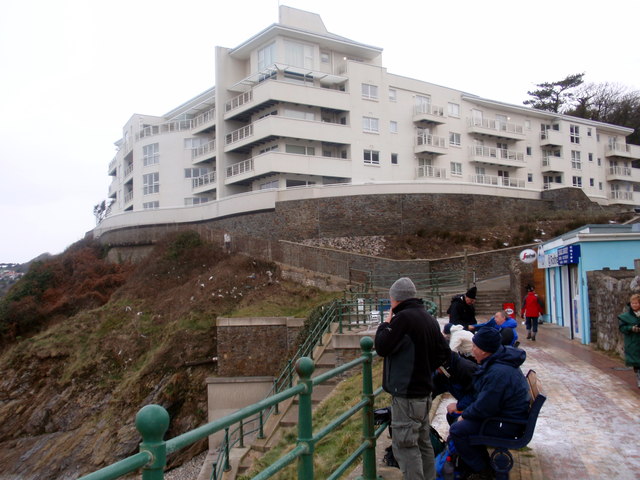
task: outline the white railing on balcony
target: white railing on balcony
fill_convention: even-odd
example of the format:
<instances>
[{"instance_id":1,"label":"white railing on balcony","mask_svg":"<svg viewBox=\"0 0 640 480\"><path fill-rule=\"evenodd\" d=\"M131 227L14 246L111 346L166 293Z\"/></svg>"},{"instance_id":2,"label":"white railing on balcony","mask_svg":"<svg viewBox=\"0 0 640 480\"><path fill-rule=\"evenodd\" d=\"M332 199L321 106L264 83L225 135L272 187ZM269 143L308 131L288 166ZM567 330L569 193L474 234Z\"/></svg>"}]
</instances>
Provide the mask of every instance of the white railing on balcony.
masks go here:
<instances>
[{"instance_id":1,"label":"white railing on balcony","mask_svg":"<svg viewBox=\"0 0 640 480\"><path fill-rule=\"evenodd\" d=\"M489 185L500 186L515 188L524 188L525 184L524 179L490 175L478 174L471 176L471 182L473 183Z\"/></svg>"},{"instance_id":2,"label":"white railing on balcony","mask_svg":"<svg viewBox=\"0 0 640 480\"><path fill-rule=\"evenodd\" d=\"M227 178L239 175L245 173L250 172L254 170L254 162L253 158L237 163L227 167L226 172L226 176Z\"/></svg>"},{"instance_id":3,"label":"white railing on balcony","mask_svg":"<svg viewBox=\"0 0 640 480\"><path fill-rule=\"evenodd\" d=\"M442 178L442 179L446 178L446 170L445 168L430 166L432 165L419 165L417 168L417 176L419 177Z\"/></svg>"},{"instance_id":4,"label":"white railing on balcony","mask_svg":"<svg viewBox=\"0 0 640 480\"><path fill-rule=\"evenodd\" d=\"M209 123L215 120L215 108L213 108L197 116L191 120L191 128L194 129L204 124Z\"/></svg>"},{"instance_id":5,"label":"white railing on balcony","mask_svg":"<svg viewBox=\"0 0 640 480\"><path fill-rule=\"evenodd\" d=\"M494 119L476 118L468 118L468 126L473 127L480 127L485 129L508 133L517 134L524 134L524 126L520 124L499 121Z\"/></svg>"},{"instance_id":6,"label":"white railing on balcony","mask_svg":"<svg viewBox=\"0 0 640 480\"><path fill-rule=\"evenodd\" d=\"M117 157L114 157L109 163L108 168L108 172L109 172L113 171L116 167Z\"/></svg>"},{"instance_id":7,"label":"white railing on balcony","mask_svg":"<svg viewBox=\"0 0 640 480\"><path fill-rule=\"evenodd\" d=\"M426 145L433 146L441 148L446 148L446 138L444 137L434 135L425 133L418 133L417 138L417 146Z\"/></svg>"},{"instance_id":8,"label":"white railing on balcony","mask_svg":"<svg viewBox=\"0 0 640 480\"><path fill-rule=\"evenodd\" d=\"M125 178L129 176L133 171L133 164L128 164L124 171L124 176Z\"/></svg>"},{"instance_id":9,"label":"white railing on balcony","mask_svg":"<svg viewBox=\"0 0 640 480\"><path fill-rule=\"evenodd\" d=\"M131 192L126 192L124 196L124 203L130 203L133 199L133 191L129 191Z\"/></svg>"},{"instance_id":10,"label":"white railing on balcony","mask_svg":"<svg viewBox=\"0 0 640 480\"><path fill-rule=\"evenodd\" d=\"M229 145L236 142L244 139L253 135L253 124L246 126L236 130L226 135L225 140L225 145Z\"/></svg>"},{"instance_id":11,"label":"white railing on balcony","mask_svg":"<svg viewBox=\"0 0 640 480\"><path fill-rule=\"evenodd\" d=\"M192 149L192 159L202 156L215 151L216 147L216 143L215 139L205 144L201 145L198 147Z\"/></svg>"},{"instance_id":12,"label":"white railing on balcony","mask_svg":"<svg viewBox=\"0 0 640 480\"><path fill-rule=\"evenodd\" d=\"M192 179L192 188L195 188L208 185L212 183L215 183L216 179L216 171L213 171L206 174L193 178Z\"/></svg>"},{"instance_id":13,"label":"white railing on balcony","mask_svg":"<svg viewBox=\"0 0 640 480\"><path fill-rule=\"evenodd\" d=\"M609 197L610 199L619 200L632 201L633 199L633 192L629 191L626 191L614 190L610 192L610 196Z\"/></svg>"},{"instance_id":14,"label":"white railing on balcony","mask_svg":"<svg viewBox=\"0 0 640 480\"><path fill-rule=\"evenodd\" d=\"M630 145L625 144L615 143L616 144L608 145L607 148L607 152L631 154L631 150Z\"/></svg>"},{"instance_id":15,"label":"white railing on balcony","mask_svg":"<svg viewBox=\"0 0 640 480\"><path fill-rule=\"evenodd\" d=\"M427 114L435 116L444 117L444 111L443 107L426 104L414 105L414 115Z\"/></svg>"},{"instance_id":16,"label":"white railing on balcony","mask_svg":"<svg viewBox=\"0 0 640 480\"><path fill-rule=\"evenodd\" d=\"M617 166L610 166L609 169L609 175L627 176L631 177L632 173L632 171L630 167Z\"/></svg>"},{"instance_id":17,"label":"white railing on balcony","mask_svg":"<svg viewBox=\"0 0 640 480\"><path fill-rule=\"evenodd\" d=\"M225 103L225 112L228 112L237 108L238 108L252 100L253 96L252 89L239 95L231 99Z\"/></svg>"},{"instance_id":18,"label":"white railing on balcony","mask_svg":"<svg viewBox=\"0 0 640 480\"><path fill-rule=\"evenodd\" d=\"M191 129L191 120L182 120L180 121L170 122L157 125L151 125L141 128L137 134L136 132L136 141L146 137L167 133L170 133L187 130Z\"/></svg>"},{"instance_id":19,"label":"white railing on balcony","mask_svg":"<svg viewBox=\"0 0 640 480\"><path fill-rule=\"evenodd\" d=\"M483 157L507 160L524 162L524 153L510 150L506 149L502 149L494 147L489 147L481 145L474 145L469 147L470 155L478 157Z\"/></svg>"}]
</instances>

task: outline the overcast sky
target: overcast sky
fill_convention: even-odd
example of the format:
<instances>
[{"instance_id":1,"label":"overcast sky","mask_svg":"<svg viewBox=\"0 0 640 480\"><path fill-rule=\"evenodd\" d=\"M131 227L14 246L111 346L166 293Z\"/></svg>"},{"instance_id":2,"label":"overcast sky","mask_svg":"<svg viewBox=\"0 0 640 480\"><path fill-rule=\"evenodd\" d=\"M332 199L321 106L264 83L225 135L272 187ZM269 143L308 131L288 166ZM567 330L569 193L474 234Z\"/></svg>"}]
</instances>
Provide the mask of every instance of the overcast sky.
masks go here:
<instances>
[{"instance_id":1,"label":"overcast sky","mask_svg":"<svg viewBox=\"0 0 640 480\"><path fill-rule=\"evenodd\" d=\"M116 155L113 143L121 137L122 127L133 113L161 115L214 85L214 46L234 47L278 20L279 3L320 14L329 32L384 49L382 62L389 72L450 87L489 98L521 105L538 82L561 80L569 74L584 72L586 82L609 82L640 89L640 49L637 37L640 2L624 0L570 2L561 0L528 2L508 0L393 1L386 4L356 0L247 0L236 2L210 0L183 0L179 2L160 0L24 0L3 3L0 20L0 262L25 262L44 252L58 254L94 227L93 206L106 198L111 177L107 175L108 162Z\"/></svg>"}]
</instances>

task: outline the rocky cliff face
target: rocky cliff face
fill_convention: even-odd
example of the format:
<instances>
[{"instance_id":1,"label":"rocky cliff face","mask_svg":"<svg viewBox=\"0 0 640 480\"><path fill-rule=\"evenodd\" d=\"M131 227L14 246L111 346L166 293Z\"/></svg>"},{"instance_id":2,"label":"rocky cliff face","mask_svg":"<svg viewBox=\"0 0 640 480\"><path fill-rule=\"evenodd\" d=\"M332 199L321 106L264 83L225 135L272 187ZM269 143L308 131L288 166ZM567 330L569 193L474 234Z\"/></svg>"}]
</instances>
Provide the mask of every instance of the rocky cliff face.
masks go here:
<instances>
[{"instance_id":1,"label":"rocky cliff face","mask_svg":"<svg viewBox=\"0 0 640 480\"><path fill-rule=\"evenodd\" d=\"M206 422L206 400L205 377L217 373L213 359L216 355L215 318L263 296L279 296L281 285L277 278L275 266L245 258L224 255L219 249L183 235L156 246L155 252L144 262L132 268L115 288L101 287L108 300L99 306L92 304L89 309L76 309L71 315L64 309L53 316L44 316L36 329L13 339L6 337L0 360L0 479L40 480L77 478L137 452L140 439L134 425L135 413L145 405L153 403L163 405L171 415L170 430L164 438L171 438ZM201 442L189 449L172 455L169 463L178 464L207 447ZM54 286L62 295L69 291L61 281ZM50 291L39 296L40 302L55 295ZM75 268L76 278L82 269Z\"/></svg>"}]
</instances>

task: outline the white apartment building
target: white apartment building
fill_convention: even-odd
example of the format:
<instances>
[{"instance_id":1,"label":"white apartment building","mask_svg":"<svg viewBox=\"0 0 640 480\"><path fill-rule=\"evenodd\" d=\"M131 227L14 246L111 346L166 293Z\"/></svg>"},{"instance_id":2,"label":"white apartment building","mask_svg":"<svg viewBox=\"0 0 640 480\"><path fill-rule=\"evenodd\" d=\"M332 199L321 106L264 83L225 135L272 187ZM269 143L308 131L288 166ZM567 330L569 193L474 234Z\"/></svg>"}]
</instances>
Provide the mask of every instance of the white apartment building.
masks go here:
<instances>
[{"instance_id":1,"label":"white apartment building","mask_svg":"<svg viewBox=\"0 0 640 480\"><path fill-rule=\"evenodd\" d=\"M162 116L134 115L124 127L115 158L109 164L111 206L107 218L97 227L97 231L136 224L198 220L268 208L283 199L366 193L411 192L464 193L539 198L542 191L562 187L580 188L591 200L604 205L640 205L640 146L625 143L631 129L503 103L422 81L388 73L382 64L382 49L329 33L318 15L280 5L278 24L273 24L235 48L216 47L215 86Z\"/></svg>"}]
</instances>

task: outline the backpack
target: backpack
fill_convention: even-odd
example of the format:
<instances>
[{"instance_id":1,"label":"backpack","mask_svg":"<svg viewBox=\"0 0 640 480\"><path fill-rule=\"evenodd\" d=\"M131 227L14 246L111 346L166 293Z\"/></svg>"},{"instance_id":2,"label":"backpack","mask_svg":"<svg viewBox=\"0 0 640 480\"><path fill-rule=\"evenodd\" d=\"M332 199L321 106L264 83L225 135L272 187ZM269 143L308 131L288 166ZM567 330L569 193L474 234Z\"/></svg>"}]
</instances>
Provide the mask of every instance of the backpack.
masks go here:
<instances>
[{"instance_id":1,"label":"backpack","mask_svg":"<svg viewBox=\"0 0 640 480\"><path fill-rule=\"evenodd\" d=\"M435 460L436 480L454 480L461 477L458 471L457 473L458 456L452 441L445 442L445 448L436 456Z\"/></svg>"}]
</instances>

